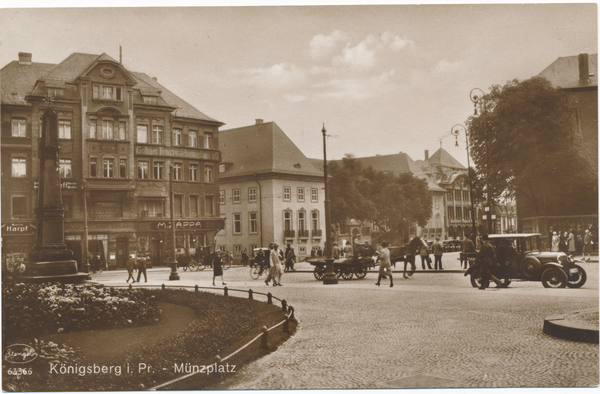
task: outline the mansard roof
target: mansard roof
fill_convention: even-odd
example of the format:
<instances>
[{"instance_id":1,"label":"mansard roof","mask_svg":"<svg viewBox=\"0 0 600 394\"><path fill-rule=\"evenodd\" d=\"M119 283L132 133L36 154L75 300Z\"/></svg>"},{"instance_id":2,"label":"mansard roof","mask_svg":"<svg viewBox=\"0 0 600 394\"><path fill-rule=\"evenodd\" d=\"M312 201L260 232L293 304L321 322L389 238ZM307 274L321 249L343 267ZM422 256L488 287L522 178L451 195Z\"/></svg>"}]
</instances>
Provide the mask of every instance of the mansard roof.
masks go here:
<instances>
[{"instance_id":1,"label":"mansard roof","mask_svg":"<svg viewBox=\"0 0 600 394\"><path fill-rule=\"evenodd\" d=\"M226 164L226 172L219 175L222 180L230 177L269 173L323 177L323 172L313 166L309 160L274 122L267 122L243 127L219 131L219 148L222 153L222 162Z\"/></svg>"},{"instance_id":2,"label":"mansard roof","mask_svg":"<svg viewBox=\"0 0 600 394\"><path fill-rule=\"evenodd\" d=\"M173 115L179 117L196 119L216 123L220 125L225 124L206 115L164 87L154 79L143 73L129 71L117 61L105 53L100 55L79 53L73 53L58 64L35 63L21 64L17 61L13 61L0 70L1 84L1 104L32 105L24 99L35 90L37 81L44 79L46 86L64 87L65 82L75 83L77 79L87 74L89 70L97 64L107 62L113 63L121 68L125 76L133 85L135 103L143 103L140 92L152 92L159 97L158 103L167 107L175 108Z\"/></svg>"},{"instance_id":3,"label":"mansard roof","mask_svg":"<svg viewBox=\"0 0 600 394\"><path fill-rule=\"evenodd\" d=\"M588 54L589 74L589 80L584 82L585 81L580 80L579 71L579 56L574 56L560 57L541 72L538 75L547 79L551 82L554 87L559 87L565 89L569 89L587 87L598 87L598 54Z\"/></svg>"}]
</instances>

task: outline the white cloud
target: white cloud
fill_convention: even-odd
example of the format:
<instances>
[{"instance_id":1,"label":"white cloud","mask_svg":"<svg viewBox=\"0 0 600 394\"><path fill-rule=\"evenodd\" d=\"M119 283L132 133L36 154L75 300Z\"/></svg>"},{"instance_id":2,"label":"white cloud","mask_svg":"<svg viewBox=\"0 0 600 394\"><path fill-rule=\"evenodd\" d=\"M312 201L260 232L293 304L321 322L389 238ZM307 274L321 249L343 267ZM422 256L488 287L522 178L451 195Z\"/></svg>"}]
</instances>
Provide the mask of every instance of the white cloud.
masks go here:
<instances>
[{"instance_id":1,"label":"white cloud","mask_svg":"<svg viewBox=\"0 0 600 394\"><path fill-rule=\"evenodd\" d=\"M314 88L319 91L315 96L319 98L353 100L363 100L388 94L395 90L395 84L392 79L394 72L393 70L368 78L336 78L320 84L316 84Z\"/></svg>"},{"instance_id":2,"label":"white cloud","mask_svg":"<svg viewBox=\"0 0 600 394\"><path fill-rule=\"evenodd\" d=\"M304 70L303 70L292 64L280 63L269 67L257 68L239 71L236 73L242 75L246 84L272 89L283 90L294 88L306 84L307 80Z\"/></svg>"},{"instance_id":3,"label":"white cloud","mask_svg":"<svg viewBox=\"0 0 600 394\"><path fill-rule=\"evenodd\" d=\"M397 52L405 48L414 47L414 42L387 31L379 35L368 34L363 40L353 47L349 42L343 49L341 55L335 56L332 63L336 66L347 66L354 69L365 70L375 67L379 59L386 56L392 52Z\"/></svg>"},{"instance_id":4,"label":"white cloud","mask_svg":"<svg viewBox=\"0 0 600 394\"><path fill-rule=\"evenodd\" d=\"M362 41L357 45L353 47L348 43L343 50L341 56L336 56L333 60L333 64L337 66L347 66L360 69L368 69L372 67L376 64L375 51L373 47L373 37L369 35L366 39Z\"/></svg>"},{"instance_id":5,"label":"white cloud","mask_svg":"<svg viewBox=\"0 0 600 394\"><path fill-rule=\"evenodd\" d=\"M313 38L309 44L309 54L313 59L320 60L325 58L332 53L335 48L342 42L348 40L346 33L336 30L328 35L319 34L313 37Z\"/></svg>"},{"instance_id":6,"label":"white cloud","mask_svg":"<svg viewBox=\"0 0 600 394\"><path fill-rule=\"evenodd\" d=\"M437 63L434 69L434 72L438 74L442 74L452 72L454 72L461 69L462 65L462 63L458 62L453 62L455 63L450 62L445 59L443 59Z\"/></svg>"}]
</instances>

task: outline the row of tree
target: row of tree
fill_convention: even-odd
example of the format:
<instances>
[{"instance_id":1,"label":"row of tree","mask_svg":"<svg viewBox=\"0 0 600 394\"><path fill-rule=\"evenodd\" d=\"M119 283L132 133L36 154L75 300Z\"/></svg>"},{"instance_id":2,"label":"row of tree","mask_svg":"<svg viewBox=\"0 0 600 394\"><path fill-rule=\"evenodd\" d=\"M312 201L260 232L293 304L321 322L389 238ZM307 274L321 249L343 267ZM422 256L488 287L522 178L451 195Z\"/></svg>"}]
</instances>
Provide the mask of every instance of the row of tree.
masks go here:
<instances>
[{"instance_id":1,"label":"row of tree","mask_svg":"<svg viewBox=\"0 0 600 394\"><path fill-rule=\"evenodd\" d=\"M432 215L432 203L431 194L425 180L417 178L410 173L397 176L393 174L375 170L371 167L365 167L358 161L348 154L341 162L331 162L328 166L328 174L332 177L328 184L330 199L332 223L337 223L345 234L345 224L351 219L371 222L384 231L400 234L403 240L408 234L409 227L415 223L421 226L425 226Z\"/></svg>"}]
</instances>

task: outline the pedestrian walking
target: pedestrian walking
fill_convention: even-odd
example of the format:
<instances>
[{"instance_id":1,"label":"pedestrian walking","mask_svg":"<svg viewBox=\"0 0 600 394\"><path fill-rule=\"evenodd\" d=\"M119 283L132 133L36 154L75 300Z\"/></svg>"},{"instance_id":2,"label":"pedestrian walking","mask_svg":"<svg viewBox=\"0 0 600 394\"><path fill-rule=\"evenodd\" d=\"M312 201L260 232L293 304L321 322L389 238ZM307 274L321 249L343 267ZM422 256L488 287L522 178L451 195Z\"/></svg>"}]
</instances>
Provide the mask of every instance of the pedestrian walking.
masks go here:
<instances>
[{"instance_id":1,"label":"pedestrian walking","mask_svg":"<svg viewBox=\"0 0 600 394\"><path fill-rule=\"evenodd\" d=\"M434 265L435 270L443 270L442 265L443 247L441 243L440 242L440 238L438 237L431 247L433 247L434 259L435 260Z\"/></svg>"},{"instance_id":2,"label":"pedestrian walking","mask_svg":"<svg viewBox=\"0 0 600 394\"><path fill-rule=\"evenodd\" d=\"M247 251L245 248L241 255L242 264L245 268L248 264L249 257L248 256Z\"/></svg>"},{"instance_id":3,"label":"pedestrian walking","mask_svg":"<svg viewBox=\"0 0 600 394\"><path fill-rule=\"evenodd\" d=\"M461 268L467 269L469 265L468 258L468 254L476 251L475 246L473 242L470 238L465 236L462 242L461 247L461 252L460 256L461 260Z\"/></svg>"},{"instance_id":4,"label":"pedestrian walking","mask_svg":"<svg viewBox=\"0 0 600 394\"><path fill-rule=\"evenodd\" d=\"M375 285L379 286L382 279L389 276L390 280L390 287L393 287L393 280L390 259L390 253L387 247L389 245L385 241L381 243L382 248L378 257L378 259L380 264L379 269L379 274L377 283Z\"/></svg>"},{"instance_id":5,"label":"pedestrian walking","mask_svg":"<svg viewBox=\"0 0 600 394\"><path fill-rule=\"evenodd\" d=\"M295 271L294 266L295 260L296 258L294 250L289 243L287 246L285 254L285 270L288 271Z\"/></svg>"},{"instance_id":6,"label":"pedestrian walking","mask_svg":"<svg viewBox=\"0 0 600 394\"><path fill-rule=\"evenodd\" d=\"M281 264L281 260L280 256L278 252L278 245L275 241L273 244L273 248L270 254L270 266L271 264L270 272L270 276L273 281L273 286L283 286L280 282L281 280L282 269Z\"/></svg>"},{"instance_id":7,"label":"pedestrian walking","mask_svg":"<svg viewBox=\"0 0 600 394\"><path fill-rule=\"evenodd\" d=\"M223 270L222 266L223 262L221 256L216 251L213 255L212 261L213 271L213 278L212 283L214 287L215 285L215 279L218 275L219 276L221 277L222 285L227 285L224 281L223 274Z\"/></svg>"},{"instance_id":8,"label":"pedestrian walking","mask_svg":"<svg viewBox=\"0 0 600 394\"><path fill-rule=\"evenodd\" d=\"M265 256L265 264L268 271L267 277L265 281L266 285L268 286L270 281L272 280L271 261L271 255L273 252L274 245L275 244L271 243L269 245L269 249L266 251Z\"/></svg>"},{"instance_id":9,"label":"pedestrian walking","mask_svg":"<svg viewBox=\"0 0 600 394\"><path fill-rule=\"evenodd\" d=\"M419 250L421 258L422 265L422 269L425 270L425 262L427 263L428 269L432 270L431 264L431 260L429 256L429 252L427 243L423 240L421 238L422 242L422 245L421 245Z\"/></svg>"},{"instance_id":10,"label":"pedestrian walking","mask_svg":"<svg viewBox=\"0 0 600 394\"><path fill-rule=\"evenodd\" d=\"M573 232L573 229L570 229L567 240L568 248L568 254L571 255L575 255L576 251L576 247L575 236Z\"/></svg>"},{"instance_id":11,"label":"pedestrian walking","mask_svg":"<svg viewBox=\"0 0 600 394\"><path fill-rule=\"evenodd\" d=\"M567 243L568 237L568 233L565 231L560 234L559 251L566 253L568 252L568 241Z\"/></svg>"},{"instance_id":12,"label":"pedestrian walking","mask_svg":"<svg viewBox=\"0 0 600 394\"><path fill-rule=\"evenodd\" d=\"M552 240L551 252L558 252L560 247L560 238L555 230L553 233Z\"/></svg>"},{"instance_id":13,"label":"pedestrian walking","mask_svg":"<svg viewBox=\"0 0 600 394\"><path fill-rule=\"evenodd\" d=\"M591 256L591 248L592 238L591 233L589 229L586 229L584 234L583 241L584 245L583 246L583 260L590 260ZM586 253L588 257L587 259L586 258Z\"/></svg>"},{"instance_id":14,"label":"pedestrian walking","mask_svg":"<svg viewBox=\"0 0 600 394\"><path fill-rule=\"evenodd\" d=\"M125 283L129 283L129 279L131 279L133 284L134 282L135 284L135 279L133 275L133 272L135 268L136 262L135 256L133 253L129 258L126 264L126 266L128 273L128 277Z\"/></svg>"},{"instance_id":15,"label":"pedestrian walking","mask_svg":"<svg viewBox=\"0 0 600 394\"><path fill-rule=\"evenodd\" d=\"M487 233L482 236L482 245L480 250L476 258L478 268L480 277L480 285L479 290L485 290L489 285L489 281L491 280L495 282L498 288L500 288L501 284L499 280L493 275L492 271L494 259L495 258L493 246L489 242ZM465 275L470 271L468 270Z\"/></svg>"},{"instance_id":16,"label":"pedestrian walking","mask_svg":"<svg viewBox=\"0 0 600 394\"><path fill-rule=\"evenodd\" d=\"M137 282L140 282L141 277L142 273L144 276L145 282L147 282L146 263L146 259L144 258L140 258L138 261L138 271Z\"/></svg>"}]
</instances>

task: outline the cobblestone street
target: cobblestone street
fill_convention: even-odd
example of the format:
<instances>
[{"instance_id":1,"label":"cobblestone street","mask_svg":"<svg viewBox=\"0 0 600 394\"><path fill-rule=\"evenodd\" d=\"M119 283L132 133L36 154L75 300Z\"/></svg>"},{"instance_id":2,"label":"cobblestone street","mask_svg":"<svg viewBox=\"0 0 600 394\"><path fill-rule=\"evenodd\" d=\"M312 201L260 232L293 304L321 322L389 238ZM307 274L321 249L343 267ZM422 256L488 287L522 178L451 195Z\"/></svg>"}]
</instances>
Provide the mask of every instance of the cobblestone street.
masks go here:
<instances>
[{"instance_id":1,"label":"cobblestone street","mask_svg":"<svg viewBox=\"0 0 600 394\"><path fill-rule=\"evenodd\" d=\"M457 387L466 388L511 387L563 387L595 386L599 384L598 345L557 339L542 332L543 321L546 316L598 306L598 263L585 263L589 281L580 289L545 289L540 282L514 282L508 289L479 291L459 272L417 272L413 278L403 279L400 273L395 274L394 288L389 288L389 281L385 280L381 288L375 287L376 273L370 273L362 280L339 281L338 285L325 286L315 280L311 272L284 274L282 287L268 287L261 281L250 279L248 268L234 267L224 272L227 287L269 292L293 305L300 321L299 331L275 352L249 365L227 384L229 389L419 388ZM188 285L211 286L212 270L194 273L180 271L180 282L168 281L169 269L150 270L148 284ZM100 283L125 285L126 273L112 271L93 276ZM458 263L449 257L445 269L458 269ZM309 270L309 264L298 266Z\"/></svg>"}]
</instances>

